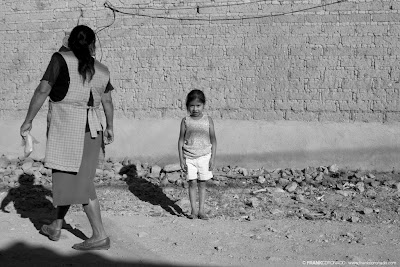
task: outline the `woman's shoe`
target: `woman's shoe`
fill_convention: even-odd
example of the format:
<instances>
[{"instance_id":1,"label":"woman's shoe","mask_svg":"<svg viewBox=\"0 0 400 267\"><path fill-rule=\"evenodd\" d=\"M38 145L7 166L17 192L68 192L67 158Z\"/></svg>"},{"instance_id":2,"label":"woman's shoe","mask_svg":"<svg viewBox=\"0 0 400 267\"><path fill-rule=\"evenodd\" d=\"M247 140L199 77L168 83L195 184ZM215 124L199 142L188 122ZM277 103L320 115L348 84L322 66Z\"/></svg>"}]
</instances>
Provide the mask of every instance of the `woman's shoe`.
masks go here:
<instances>
[{"instance_id":1,"label":"woman's shoe","mask_svg":"<svg viewBox=\"0 0 400 267\"><path fill-rule=\"evenodd\" d=\"M106 238L98 241L92 242L87 242L87 240L81 243L76 244L72 246L73 249L85 251L92 250L108 250L110 247L110 241L109 237Z\"/></svg>"},{"instance_id":2,"label":"woman's shoe","mask_svg":"<svg viewBox=\"0 0 400 267\"><path fill-rule=\"evenodd\" d=\"M53 228L48 225L43 225L40 232L45 235L51 240L54 241L58 241L60 239L61 233L61 229L59 230Z\"/></svg>"}]
</instances>

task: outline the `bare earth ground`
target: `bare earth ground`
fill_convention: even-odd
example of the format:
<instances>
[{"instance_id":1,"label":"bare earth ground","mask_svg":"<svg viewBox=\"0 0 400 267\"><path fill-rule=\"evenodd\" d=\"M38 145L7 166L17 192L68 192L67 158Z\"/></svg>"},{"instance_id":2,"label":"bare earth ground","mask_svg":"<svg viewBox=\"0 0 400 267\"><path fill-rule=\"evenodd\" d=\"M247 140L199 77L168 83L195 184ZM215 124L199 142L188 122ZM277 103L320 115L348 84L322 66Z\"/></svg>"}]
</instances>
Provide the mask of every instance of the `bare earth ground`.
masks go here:
<instances>
[{"instance_id":1,"label":"bare earth ground","mask_svg":"<svg viewBox=\"0 0 400 267\"><path fill-rule=\"evenodd\" d=\"M360 193L352 185L340 194L336 187L304 185L295 192L290 193L277 186L260 185L252 181L240 179L216 185L209 183L207 205L209 220L189 220L184 214L189 211L189 203L186 189L181 186L172 185L161 187L147 179L137 177L129 181L117 180L113 181L97 179L96 183L98 196L101 202L105 227L112 240L112 247L109 251L79 252L70 247L91 234L87 219L80 206L73 206L68 214L60 242L53 242L37 232L41 225L53 219L55 210L51 203L50 185L20 185L13 188L3 187L0 192L0 200L7 205L4 212L0 212L0 266L184 266L303 266L307 265L344 266L355 264L366 266L395 266L400 263L399 247L400 239L399 223L400 219L398 212L400 193L395 185L399 180L399 173L375 173L374 181L383 176L385 181ZM262 189L258 194L253 192Z\"/></svg>"}]
</instances>

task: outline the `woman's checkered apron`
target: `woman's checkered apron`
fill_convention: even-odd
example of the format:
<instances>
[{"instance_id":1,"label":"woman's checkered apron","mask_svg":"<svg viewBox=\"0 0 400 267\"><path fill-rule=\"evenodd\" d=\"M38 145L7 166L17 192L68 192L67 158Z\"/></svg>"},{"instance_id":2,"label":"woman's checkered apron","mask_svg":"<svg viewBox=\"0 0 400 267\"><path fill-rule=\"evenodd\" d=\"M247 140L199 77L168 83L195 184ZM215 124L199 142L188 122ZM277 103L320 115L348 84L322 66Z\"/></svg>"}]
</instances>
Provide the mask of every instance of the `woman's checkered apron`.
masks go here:
<instances>
[{"instance_id":1,"label":"woman's checkered apron","mask_svg":"<svg viewBox=\"0 0 400 267\"><path fill-rule=\"evenodd\" d=\"M70 78L69 89L64 99L58 102L49 101L49 113L50 122L48 126L48 134L45 159L45 167L70 172L78 172L81 164L84 145L84 139L86 126L86 122L88 122L92 137L97 137L97 131L102 131L100 107L101 99L109 80L109 71L104 65L95 60L95 73L91 81L83 83L82 78L78 71L78 61L72 52L60 52L67 64ZM91 90L94 100L92 108L87 105L90 95Z\"/></svg>"}]
</instances>

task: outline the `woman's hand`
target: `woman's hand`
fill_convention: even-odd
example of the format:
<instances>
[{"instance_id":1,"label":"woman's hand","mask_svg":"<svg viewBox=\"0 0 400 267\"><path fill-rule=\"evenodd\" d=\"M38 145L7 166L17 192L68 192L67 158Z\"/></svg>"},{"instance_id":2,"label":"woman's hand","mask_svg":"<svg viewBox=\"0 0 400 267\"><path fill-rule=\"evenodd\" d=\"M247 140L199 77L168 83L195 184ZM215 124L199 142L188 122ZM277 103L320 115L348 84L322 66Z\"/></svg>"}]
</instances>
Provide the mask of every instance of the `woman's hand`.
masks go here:
<instances>
[{"instance_id":1,"label":"woman's hand","mask_svg":"<svg viewBox=\"0 0 400 267\"><path fill-rule=\"evenodd\" d=\"M113 129L109 129L107 128L104 132L104 141L105 145L111 144L114 140L114 136Z\"/></svg>"},{"instance_id":2,"label":"woman's hand","mask_svg":"<svg viewBox=\"0 0 400 267\"><path fill-rule=\"evenodd\" d=\"M49 81L42 80L36 89L32 98L30 102L27 114L25 119L23 123L20 128L20 134L23 138L26 134L26 132L31 130L32 128L32 122L38 112L42 106L51 91L52 88L48 82Z\"/></svg>"},{"instance_id":3,"label":"woman's hand","mask_svg":"<svg viewBox=\"0 0 400 267\"><path fill-rule=\"evenodd\" d=\"M32 128L32 122L25 122L21 125L20 129L20 133L21 137L25 138L24 137L26 136L26 132L30 132Z\"/></svg>"}]
</instances>

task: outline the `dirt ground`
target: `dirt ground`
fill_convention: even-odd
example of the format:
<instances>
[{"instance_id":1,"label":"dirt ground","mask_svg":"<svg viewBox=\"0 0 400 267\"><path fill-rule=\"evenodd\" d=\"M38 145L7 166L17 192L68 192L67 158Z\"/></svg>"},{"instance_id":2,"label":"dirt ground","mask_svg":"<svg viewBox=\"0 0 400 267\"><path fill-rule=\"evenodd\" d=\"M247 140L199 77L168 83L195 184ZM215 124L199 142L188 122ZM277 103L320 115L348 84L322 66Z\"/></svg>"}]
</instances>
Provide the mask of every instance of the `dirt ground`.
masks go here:
<instances>
[{"instance_id":1,"label":"dirt ground","mask_svg":"<svg viewBox=\"0 0 400 267\"><path fill-rule=\"evenodd\" d=\"M207 209L210 220L190 220L184 215L190 210L186 187L175 185L160 186L149 179L135 177L129 180L96 179L96 188L102 208L104 224L112 242L110 250L84 253L71 249L72 245L81 241L91 234L89 225L81 206L73 205L67 216L61 239L57 242L52 242L38 232L42 224L49 222L54 218L55 210L51 203L51 187L47 184L21 184L12 188L3 186L0 192L0 200L5 208L0 213L0 266L198 266L284 266L329 265L395 266L400 263L399 246L400 241L399 214L400 195L397 185L399 173L373 173L374 180L382 182L358 190L351 182L351 177L339 186L321 185L308 186L304 184L294 191L266 183L260 184L251 179L222 179L208 183Z\"/></svg>"}]
</instances>

